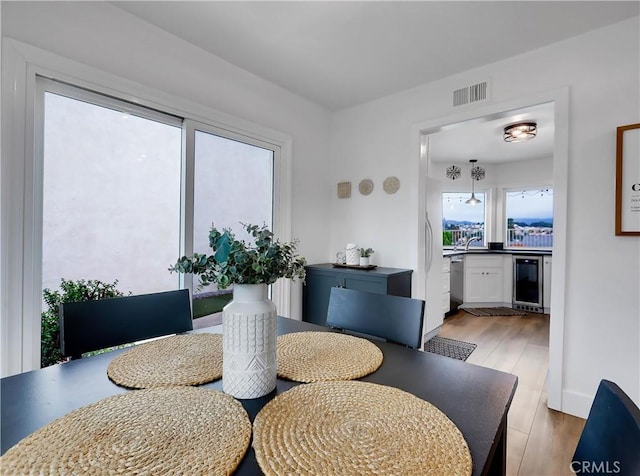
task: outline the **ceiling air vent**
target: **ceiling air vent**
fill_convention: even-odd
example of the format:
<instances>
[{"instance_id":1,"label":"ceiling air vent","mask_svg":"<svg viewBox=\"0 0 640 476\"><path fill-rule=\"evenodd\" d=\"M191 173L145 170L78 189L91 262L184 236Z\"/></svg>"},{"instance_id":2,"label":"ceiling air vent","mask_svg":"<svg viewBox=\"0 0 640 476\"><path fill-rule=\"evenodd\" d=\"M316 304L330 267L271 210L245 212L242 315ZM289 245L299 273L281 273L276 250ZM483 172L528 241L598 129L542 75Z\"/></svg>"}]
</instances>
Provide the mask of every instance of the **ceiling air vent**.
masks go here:
<instances>
[{"instance_id":1,"label":"ceiling air vent","mask_svg":"<svg viewBox=\"0 0 640 476\"><path fill-rule=\"evenodd\" d=\"M470 103L486 100L488 96L488 82L484 81L479 83L462 88L453 91L453 106L455 107Z\"/></svg>"}]
</instances>

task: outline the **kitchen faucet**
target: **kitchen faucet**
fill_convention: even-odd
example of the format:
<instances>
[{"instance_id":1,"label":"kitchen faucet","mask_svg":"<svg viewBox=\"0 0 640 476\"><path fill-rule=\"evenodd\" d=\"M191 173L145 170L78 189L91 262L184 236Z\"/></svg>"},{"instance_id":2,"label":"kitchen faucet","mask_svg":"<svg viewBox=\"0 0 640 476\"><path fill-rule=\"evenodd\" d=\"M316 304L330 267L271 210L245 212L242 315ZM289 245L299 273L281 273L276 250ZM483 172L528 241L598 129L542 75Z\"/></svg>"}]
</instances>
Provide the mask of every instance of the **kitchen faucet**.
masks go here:
<instances>
[{"instance_id":1,"label":"kitchen faucet","mask_svg":"<svg viewBox=\"0 0 640 476\"><path fill-rule=\"evenodd\" d=\"M475 236L477 237L470 237L466 242L465 247L465 251L468 251L470 243L474 241L480 241L481 239L482 238Z\"/></svg>"}]
</instances>

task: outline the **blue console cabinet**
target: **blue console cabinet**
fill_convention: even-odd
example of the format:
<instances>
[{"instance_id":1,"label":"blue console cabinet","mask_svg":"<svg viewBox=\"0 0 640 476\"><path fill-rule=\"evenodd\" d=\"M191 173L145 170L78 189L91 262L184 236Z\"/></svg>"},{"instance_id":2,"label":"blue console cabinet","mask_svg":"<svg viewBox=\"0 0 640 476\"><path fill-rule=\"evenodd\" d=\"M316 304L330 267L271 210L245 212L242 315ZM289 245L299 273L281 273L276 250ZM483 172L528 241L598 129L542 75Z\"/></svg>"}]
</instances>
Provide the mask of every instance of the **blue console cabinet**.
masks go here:
<instances>
[{"instance_id":1,"label":"blue console cabinet","mask_svg":"<svg viewBox=\"0 0 640 476\"><path fill-rule=\"evenodd\" d=\"M371 270L335 267L330 263L310 265L306 267L306 277L303 289L303 321L309 322L321 325L325 325L331 287L338 287L375 293L411 297L411 284L412 270L408 269L389 268L379 267Z\"/></svg>"}]
</instances>

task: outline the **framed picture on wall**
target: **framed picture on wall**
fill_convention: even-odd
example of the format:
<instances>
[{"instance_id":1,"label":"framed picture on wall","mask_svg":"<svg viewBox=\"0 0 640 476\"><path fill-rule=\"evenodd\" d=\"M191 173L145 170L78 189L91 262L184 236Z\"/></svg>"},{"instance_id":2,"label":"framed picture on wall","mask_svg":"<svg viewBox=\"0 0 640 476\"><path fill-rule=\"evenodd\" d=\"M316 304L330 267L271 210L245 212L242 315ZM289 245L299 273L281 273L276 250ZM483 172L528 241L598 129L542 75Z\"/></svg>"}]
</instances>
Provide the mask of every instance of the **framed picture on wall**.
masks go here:
<instances>
[{"instance_id":1,"label":"framed picture on wall","mask_svg":"<svg viewBox=\"0 0 640 476\"><path fill-rule=\"evenodd\" d=\"M640 236L640 123L617 127L616 163L616 200L615 235L631 235Z\"/></svg>"}]
</instances>

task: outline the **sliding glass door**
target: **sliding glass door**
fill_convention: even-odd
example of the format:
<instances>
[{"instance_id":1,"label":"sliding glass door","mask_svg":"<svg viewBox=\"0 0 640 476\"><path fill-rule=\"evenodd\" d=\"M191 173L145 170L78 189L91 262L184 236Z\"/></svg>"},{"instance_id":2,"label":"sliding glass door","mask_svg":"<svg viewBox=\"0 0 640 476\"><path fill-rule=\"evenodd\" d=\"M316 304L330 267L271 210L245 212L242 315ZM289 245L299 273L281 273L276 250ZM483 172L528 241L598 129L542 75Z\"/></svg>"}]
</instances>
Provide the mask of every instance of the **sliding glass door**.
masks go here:
<instances>
[{"instance_id":1,"label":"sliding glass door","mask_svg":"<svg viewBox=\"0 0 640 476\"><path fill-rule=\"evenodd\" d=\"M278 146L235 132L141 106L119 99L48 79L38 78L36 105L37 116L35 178L35 203L41 191L41 233L42 255L40 270L36 259L35 273L41 271L41 290L60 290L62 281L97 280L109 285L117 281L116 288L123 293L140 294L188 287L195 298L206 298L208 293L218 294L214 286L202 289L187 276L170 273L168 269L180 256L210 252L208 237L210 226L233 229L239 239L249 239L241 225L251 223L274 229ZM205 301L194 302L194 317L222 310L216 298L214 307ZM36 209L35 224L40 220Z\"/></svg>"},{"instance_id":2,"label":"sliding glass door","mask_svg":"<svg viewBox=\"0 0 640 476\"><path fill-rule=\"evenodd\" d=\"M180 252L180 229L182 120L52 81L43 81L44 99L42 245L42 288L58 289L61 280L99 280L110 283L118 280L118 289L136 294L174 289L179 285L178 277L166 270Z\"/></svg>"},{"instance_id":3,"label":"sliding glass door","mask_svg":"<svg viewBox=\"0 0 640 476\"><path fill-rule=\"evenodd\" d=\"M189 172L187 176L193 175L193 194L193 211L192 238L187 237L186 252L210 253L208 238L209 230L213 224L219 229L230 228L239 239L251 240L243 229L242 224L264 225L273 230L274 218L274 171L276 150L272 145L244 136L234 134L195 122L186 121L187 137L193 138L193 149L187 147L188 168ZM198 282L193 282L194 294L212 292L216 290L212 285L202 289L198 289ZM191 242L193 247L189 249Z\"/></svg>"},{"instance_id":4,"label":"sliding glass door","mask_svg":"<svg viewBox=\"0 0 640 476\"><path fill-rule=\"evenodd\" d=\"M7 70L9 89L3 111L12 119L3 130L3 190L7 199L3 201L3 283L2 288L3 318L0 323L2 376L38 368L40 357L43 288L59 290L61 279L115 281L122 292L142 293L181 287L194 288L189 277L169 273L168 268L181 256L207 244L194 244L194 238L202 240L212 222L236 228L238 222L266 223L281 240L291 240L292 137L287 134L217 111L209 105L192 103L189 99L127 81L78 64L63 72L70 65L52 55L12 50L12 64ZM291 315L291 284L284 280L273 285L273 298L281 315ZM218 174L206 179L207 169ZM222 146L227 139L234 147Z\"/></svg>"},{"instance_id":5,"label":"sliding glass door","mask_svg":"<svg viewBox=\"0 0 640 476\"><path fill-rule=\"evenodd\" d=\"M271 229L273 220L273 173L274 151L198 130L195 132L194 197L194 251L201 253L208 249L208 231L213 222L217 228L231 228L238 237L248 238L242 229L240 222L260 225L265 224Z\"/></svg>"},{"instance_id":6,"label":"sliding glass door","mask_svg":"<svg viewBox=\"0 0 640 476\"><path fill-rule=\"evenodd\" d=\"M195 288L190 278L169 273L167 268L183 254L209 253L208 232L213 223L219 228L231 228L239 238L248 238L242 228L242 222L274 227L275 173L279 147L261 140L191 120L180 118L75 87L45 79L38 79L42 114L42 288L58 289L61 280L95 279L110 283L117 280L120 291L137 294L186 287Z\"/></svg>"}]
</instances>

